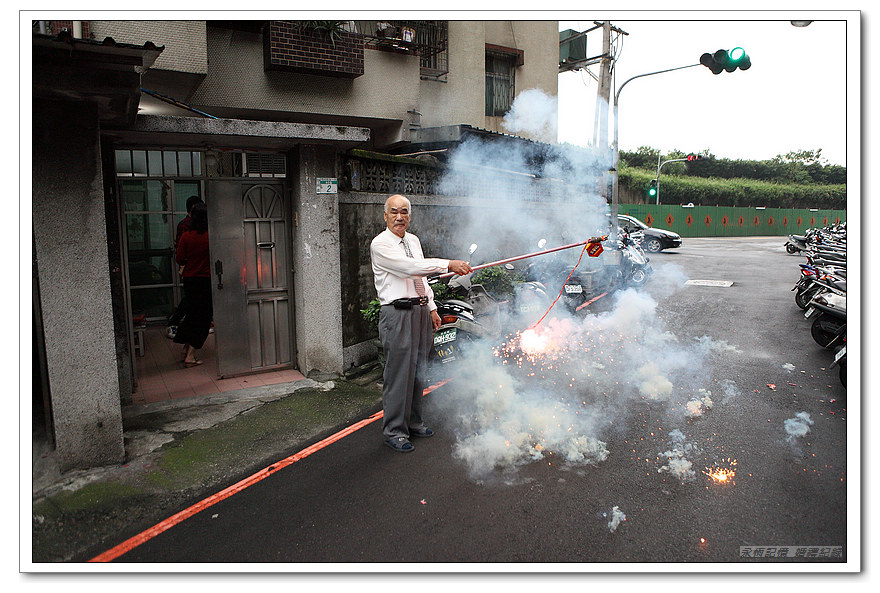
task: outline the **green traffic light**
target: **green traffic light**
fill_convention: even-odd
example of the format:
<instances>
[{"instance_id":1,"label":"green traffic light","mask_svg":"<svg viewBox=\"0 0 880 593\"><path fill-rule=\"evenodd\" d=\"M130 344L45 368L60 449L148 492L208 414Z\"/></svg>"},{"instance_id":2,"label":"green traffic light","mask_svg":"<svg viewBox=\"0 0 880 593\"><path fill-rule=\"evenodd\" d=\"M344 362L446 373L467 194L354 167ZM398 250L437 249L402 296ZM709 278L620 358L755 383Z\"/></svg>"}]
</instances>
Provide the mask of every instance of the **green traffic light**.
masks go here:
<instances>
[{"instance_id":1,"label":"green traffic light","mask_svg":"<svg viewBox=\"0 0 880 593\"><path fill-rule=\"evenodd\" d=\"M737 47L729 51L729 55L730 59L734 62L739 62L746 55L744 49L740 47Z\"/></svg>"}]
</instances>

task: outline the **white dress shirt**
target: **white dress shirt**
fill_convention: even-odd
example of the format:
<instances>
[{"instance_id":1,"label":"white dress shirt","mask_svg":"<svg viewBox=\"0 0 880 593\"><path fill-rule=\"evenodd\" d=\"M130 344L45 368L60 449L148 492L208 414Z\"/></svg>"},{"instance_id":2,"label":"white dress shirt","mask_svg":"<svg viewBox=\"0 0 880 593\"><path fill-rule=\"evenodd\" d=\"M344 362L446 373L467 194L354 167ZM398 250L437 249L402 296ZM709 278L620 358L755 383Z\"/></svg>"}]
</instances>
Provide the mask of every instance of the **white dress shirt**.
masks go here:
<instances>
[{"instance_id":1,"label":"white dress shirt","mask_svg":"<svg viewBox=\"0 0 880 593\"><path fill-rule=\"evenodd\" d=\"M423 282L428 299L429 310L434 311L437 307L433 300L433 291L425 280L425 276L436 273L443 273L447 271L450 260L439 258L425 258L418 237L406 231L403 240L387 228L372 240L370 250L375 285L381 305L386 305L399 298L412 298L418 296L413 282ZM407 242L413 257L407 257L402 241Z\"/></svg>"}]
</instances>

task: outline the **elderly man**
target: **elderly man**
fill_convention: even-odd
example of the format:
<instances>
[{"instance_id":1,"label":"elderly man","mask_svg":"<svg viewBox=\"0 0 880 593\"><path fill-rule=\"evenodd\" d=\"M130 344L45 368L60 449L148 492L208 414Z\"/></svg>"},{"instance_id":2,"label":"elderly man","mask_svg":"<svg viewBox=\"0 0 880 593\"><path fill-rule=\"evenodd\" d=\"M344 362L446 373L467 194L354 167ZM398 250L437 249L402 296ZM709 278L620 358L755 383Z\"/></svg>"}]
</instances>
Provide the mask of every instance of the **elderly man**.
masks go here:
<instances>
[{"instance_id":1,"label":"elderly man","mask_svg":"<svg viewBox=\"0 0 880 593\"><path fill-rule=\"evenodd\" d=\"M411 437L430 437L434 433L422 420L421 406L426 360L432 342L433 330L441 324L432 290L425 280L428 274L451 272L462 275L474 271L466 261L424 257L418 237L406 231L411 221L412 207L410 201L402 195L392 195L385 201L384 218L387 228L372 240L370 250L374 280L381 306L378 329L386 358L383 387L383 433L386 445L399 452L409 452L415 449L410 441Z\"/></svg>"}]
</instances>

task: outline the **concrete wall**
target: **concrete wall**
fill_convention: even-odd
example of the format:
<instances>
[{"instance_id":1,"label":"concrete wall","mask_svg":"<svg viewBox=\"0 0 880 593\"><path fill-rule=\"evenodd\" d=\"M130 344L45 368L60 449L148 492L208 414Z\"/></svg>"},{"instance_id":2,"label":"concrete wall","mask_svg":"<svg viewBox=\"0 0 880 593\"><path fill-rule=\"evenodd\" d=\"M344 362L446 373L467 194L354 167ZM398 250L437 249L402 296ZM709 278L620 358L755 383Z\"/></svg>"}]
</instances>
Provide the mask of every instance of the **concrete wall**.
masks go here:
<instances>
[{"instance_id":1,"label":"concrete wall","mask_svg":"<svg viewBox=\"0 0 880 593\"><path fill-rule=\"evenodd\" d=\"M301 145L294 153L292 161L299 164L292 182L295 219L292 252L294 275L295 334L298 368L305 376L314 370L338 374L343 371L340 260L339 206L337 194L316 194L317 177L337 178L335 150L332 146Z\"/></svg>"},{"instance_id":2,"label":"concrete wall","mask_svg":"<svg viewBox=\"0 0 880 593\"><path fill-rule=\"evenodd\" d=\"M116 42L141 45L149 41L156 45L165 47L151 69L197 74L205 74L208 70L206 27L206 21L145 21L89 21L90 29L95 40L100 41L107 37L112 37Z\"/></svg>"},{"instance_id":3,"label":"concrete wall","mask_svg":"<svg viewBox=\"0 0 880 593\"><path fill-rule=\"evenodd\" d=\"M485 128L485 40L484 23L480 21L448 21L448 64L449 72L445 78L445 82L428 80L420 84L418 110L421 114L421 127L431 127L455 124L467 124L481 128Z\"/></svg>"},{"instance_id":4,"label":"concrete wall","mask_svg":"<svg viewBox=\"0 0 880 593\"><path fill-rule=\"evenodd\" d=\"M528 89L540 89L549 95L556 96L558 89L558 63L559 59L558 40L558 21L490 21L487 26L486 42L521 49L524 53L524 64L516 70L516 94Z\"/></svg>"},{"instance_id":5,"label":"concrete wall","mask_svg":"<svg viewBox=\"0 0 880 593\"><path fill-rule=\"evenodd\" d=\"M203 106L255 110L265 110L392 119L403 119L416 102L419 83L419 57L365 49L364 62L365 75L352 79L286 72L264 71L262 34L215 28L208 28L208 49L211 68L207 76L193 96L192 102Z\"/></svg>"},{"instance_id":6,"label":"concrete wall","mask_svg":"<svg viewBox=\"0 0 880 593\"><path fill-rule=\"evenodd\" d=\"M501 117L489 117L485 115L485 55L486 43L524 50L524 64L515 71L515 94L530 89L540 89L554 98L558 91L558 21L449 21L449 71L444 82L424 80L420 84L418 109L422 116L421 123L423 127L441 126L453 124L467 124L480 128L510 133L501 126ZM556 142L556 138L539 138L543 141Z\"/></svg>"},{"instance_id":7,"label":"concrete wall","mask_svg":"<svg viewBox=\"0 0 880 593\"><path fill-rule=\"evenodd\" d=\"M124 457L119 385L111 299L104 199L96 111L88 105L35 102L33 119L33 232L38 268L49 385L55 427L56 447L63 470L122 462Z\"/></svg>"}]
</instances>

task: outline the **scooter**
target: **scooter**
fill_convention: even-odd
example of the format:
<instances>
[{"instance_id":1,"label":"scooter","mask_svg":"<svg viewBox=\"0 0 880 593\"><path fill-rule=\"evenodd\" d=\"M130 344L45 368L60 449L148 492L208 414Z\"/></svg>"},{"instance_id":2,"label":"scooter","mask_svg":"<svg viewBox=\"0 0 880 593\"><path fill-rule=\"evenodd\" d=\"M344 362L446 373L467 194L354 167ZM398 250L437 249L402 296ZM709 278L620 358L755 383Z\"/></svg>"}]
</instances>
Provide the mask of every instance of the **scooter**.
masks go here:
<instances>
[{"instance_id":1,"label":"scooter","mask_svg":"<svg viewBox=\"0 0 880 593\"><path fill-rule=\"evenodd\" d=\"M839 345L844 342L846 334L846 296L833 293L826 293L817 296L811 300L805 314L806 319L814 318L811 328L811 334L814 340L821 346L829 349Z\"/></svg>"},{"instance_id":2,"label":"scooter","mask_svg":"<svg viewBox=\"0 0 880 593\"><path fill-rule=\"evenodd\" d=\"M794 254L809 250L810 239L811 237L809 229L806 235L801 235L791 234L788 236L788 240L785 244L786 251L790 254Z\"/></svg>"},{"instance_id":3,"label":"scooter","mask_svg":"<svg viewBox=\"0 0 880 593\"><path fill-rule=\"evenodd\" d=\"M431 358L443 364L449 363L466 355L467 350L479 341L495 341L506 331L512 332L520 328L512 328L511 324L522 325L531 318L542 313L548 300L544 287L539 282L522 282L515 285L513 302L490 294L482 284L472 282L472 274L451 277L447 285L454 298L436 300L438 314L442 323L435 331ZM477 245L472 243L469 254L476 252ZM439 279L433 278L428 281L434 285Z\"/></svg>"},{"instance_id":4,"label":"scooter","mask_svg":"<svg viewBox=\"0 0 880 593\"><path fill-rule=\"evenodd\" d=\"M800 264L801 276L791 291L795 291L795 301L798 307L805 310L813 298L824 292L833 292L846 295L846 279L844 275L832 268L823 268L807 264Z\"/></svg>"},{"instance_id":5,"label":"scooter","mask_svg":"<svg viewBox=\"0 0 880 593\"><path fill-rule=\"evenodd\" d=\"M547 281L552 294L555 280L557 294L560 290L558 282L565 280L565 284L561 288L561 299L570 312L578 312L617 290L627 286L639 287L645 284L653 271L648 258L637 242L622 229L619 236L617 249L604 251L600 261L597 265L577 269L573 266L567 266L553 271L555 278Z\"/></svg>"},{"instance_id":6,"label":"scooter","mask_svg":"<svg viewBox=\"0 0 880 593\"><path fill-rule=\"evenodd\" d=\"M653 272L653 267L649 264L650 259L646 255L638 243L630 235L621 230L619 241L619 248L622 254L622 259L621 264L623 279L626 284L632 286L640 286L646 283L649 277Z\"/></svg>"}]
</instances>

